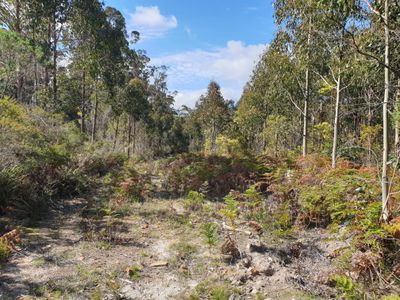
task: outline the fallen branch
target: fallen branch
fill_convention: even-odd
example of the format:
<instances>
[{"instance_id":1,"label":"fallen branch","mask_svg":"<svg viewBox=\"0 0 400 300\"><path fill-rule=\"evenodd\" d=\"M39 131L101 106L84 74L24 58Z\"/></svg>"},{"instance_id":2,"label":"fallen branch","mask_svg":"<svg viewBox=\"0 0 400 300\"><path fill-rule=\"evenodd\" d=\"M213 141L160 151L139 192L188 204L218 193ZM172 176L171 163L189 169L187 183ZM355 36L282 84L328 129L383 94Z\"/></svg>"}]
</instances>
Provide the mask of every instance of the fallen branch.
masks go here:
<instances>
[{"instance_id":1,"label":"fallen branch","mask_svg":"<svg viewBox=\"0 0 400 300\"><path fill-rule=\"evenodd\" d=\"M230 230L228 231L240 232L248 235L252 235L252 232L248 231L235 228L232 227L227 225L224 223L222 223L222 225L223 229Z\"/></svg>"}]
</instances>

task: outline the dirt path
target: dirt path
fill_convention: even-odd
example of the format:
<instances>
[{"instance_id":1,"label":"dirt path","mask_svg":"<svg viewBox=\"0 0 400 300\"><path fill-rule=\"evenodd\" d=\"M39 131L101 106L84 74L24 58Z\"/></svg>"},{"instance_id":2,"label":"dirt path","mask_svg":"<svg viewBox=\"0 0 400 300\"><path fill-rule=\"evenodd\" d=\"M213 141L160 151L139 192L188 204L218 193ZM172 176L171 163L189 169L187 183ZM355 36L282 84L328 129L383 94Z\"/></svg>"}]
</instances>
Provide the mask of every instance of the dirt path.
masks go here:
<instances>
[{"instance_id":1,"label":"dirt path","mask_svg":"<svg viewBox=\"0 0 400 300\"><path fill-rule=\"evenodd\" d=\"M25 236L26 247L12 258L0 271L0 299L55 299L62 297L66 299L292 299L310 299L297 289L317 291L320 287L314 278L321 279L329 268L329 261L325 255L331 251L328 244L323 244L323 232L313 232L301 240L294 240L282 245L254 251L249 248L249 244L258 244L260 239L243 233L250 228L242 228L243 232L230 233L237 242L238 247L243 255L238 261L227 261L221 258L220 248L228 232L219 227L219 243L211 248L207 246L201 233L201 225L210 215L190 215L184 208L181 200L154 200L139 204L132 204L121 212L117 212L90 207L86 199L74 199L66 202L62 210L52 212L47 219L39 223L33 228L27 228ZM223 220L211 219L221 226ZM267 235L262 241L269 240ZM321 289L321 295L327 291ZM290 249L296 245L298 249Z\"/></svg>"}]
</instances>

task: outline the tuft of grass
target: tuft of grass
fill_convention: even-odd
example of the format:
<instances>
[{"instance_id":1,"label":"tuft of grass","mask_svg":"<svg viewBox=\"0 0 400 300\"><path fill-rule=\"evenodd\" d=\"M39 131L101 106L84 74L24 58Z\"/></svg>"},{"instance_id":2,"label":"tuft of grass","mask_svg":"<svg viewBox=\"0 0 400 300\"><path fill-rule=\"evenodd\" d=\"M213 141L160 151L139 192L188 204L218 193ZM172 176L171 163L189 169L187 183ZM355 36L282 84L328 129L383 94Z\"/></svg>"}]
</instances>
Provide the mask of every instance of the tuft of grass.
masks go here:
<instances>
[{"instance_id":1,"label":"tuft of grass","mask_svg":"<svg viewBox=\"0 0 400 300\"><path fill-rule=\"evenodd\" d=\"M214 300L228 300L230 296L230 294L228 290L224 287L220 286L222 287L218 287L214 288L214 289L211 294L211 299Z\"/></svg>"},{"instance_id":2,"label":"tuft of grass","mask_svg":"<svg viewBox=\"0 0 400 300\"><path fill-rule=\"evenodd\" d=\"M170 247L171 249L176 251L177 252L178 252L180 257L189 258L191 257L198 252L198 250L196 246L192 244L188 243L184 241L180 241L176 243L173 243Z\"/></svg>"},{"instance_id":3,"label":"tuft of grass","mask_svg":"<svg viewBox=\"0 0 400 300\"><path fill-rule=\"evenodd\" d=\"M37 257L39 258L35 258L32 262L33 265L37 268L38 268L42 267L45 263L45 259L41 257Z\"/></svg>"},{"instance_id":4,"label":"tuft of grass","mask_svg":"<svg viewBox=\"0 0 400 300\"><path fill-rule=\"evenodd\" d=\"M141 277L142 268L140 266L136 265L132 265L128 270L128 274L131 280L138 281Z\"/></svg>"}]
</instances>

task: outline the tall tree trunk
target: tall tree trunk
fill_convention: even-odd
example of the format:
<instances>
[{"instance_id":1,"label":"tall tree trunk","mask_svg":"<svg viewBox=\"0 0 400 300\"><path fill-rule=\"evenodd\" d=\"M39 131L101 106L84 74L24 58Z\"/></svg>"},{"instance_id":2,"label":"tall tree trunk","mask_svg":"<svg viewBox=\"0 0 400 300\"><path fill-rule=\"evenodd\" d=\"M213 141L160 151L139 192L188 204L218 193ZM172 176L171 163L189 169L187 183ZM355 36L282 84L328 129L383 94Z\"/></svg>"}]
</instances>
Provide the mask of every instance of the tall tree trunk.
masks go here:
<instances>
[{"instance_id":1,"label":"tall tree trunk","mask_svg":"<svg viewBox=\"0 0 400 300\"><path fill-rule=\"evenodd\" d=\"M86 70L87 69L83 68L82 73L82 81L81 86L82 92L81 90L82 95L81 104L81 132L84 133L86 132L85 120L86 116Z\"/></svg>"},{"instance_id":2,"label":"tall tree trunk","mask_svg":"<svg viewBox=\"0 0 400 300\"><path fill-rule=\"evenodd\" d=\"M36 53L37 46L36 43L37 43L36 38L36 26L34 23L33 28L33 43L34 51L33 55L34 63L34 88L31 101L33 106L37 105L37 100L38 82L38 65Z\"/></svg>"},{"instance_id":3,"label":"tall tree trunk","mask_svg":"<svg viewBox=\"0 0 400 300\"><path fill-rule=\"evenodd\" d=\"M119 121L120 117L118 115L116 122L116 126L114 136L113 147L113 151L114 151L116 147L117 141L119 130Z\"/></svg>"},{"instance_id":4,"label":"tall tree trunk","mask_svg":"<svg viewBox=\"0 0 400 300\"><path fill-rule=\"evenodd\" d=\"M396 155L400 154L399 153L400 139L400 122L397 118L395 121L395 135L394 150ZM397 88L396 99L395 103L396 111L399 112L400 110L400 77L397 82ZM400 115L396 116L399 117L399 116Z\"/></svg>"},{"instance_id":5,"label":"tall tree trunk","mask_svg":"<svg viewBox=\"0 0 400 300\"><path fill-rule=\"evenodd\" d=\"M384 70L385 78L384 99L383 104L383 146L382 169L382 221L387 222L389 217L388 202L389 202L388 185L387 165L388 159L388 109L390 82L389 65L390 61L389 56L389 51L390 33L388 24L389 20L389 0L385 0L384 26L385 28L385 66Z\"/></svg>"},{"instance_id":6,"label":"tall tree trunk","mask_svg":"<svg viewBox=\"0 0 400 300\"><path fill-rule=\"evenodd\" d=\"M307 66L306 73L306 87L304 104L303 117L303 134L302 149L302 153L303 157L307 155L308 149L307 150L308 136L308 106L310 90L310 71L308 67Z\"/></svg>"},{"instance_id":7,"label":"tall tree trunk","mask_svg":"<svg viewBox=\"0 0 400 300\"><path fill-rule=\"evenodd\" d=\"M333 139L332 156L332 168L336 168L337 156L338 133L339 110L340 106L341 90L341 72L339 68L339 72L336 84L336 99L335 106L334 127L334 135Z\"/></svg>"},{"instance_id":8,"label":"tall tree trunk","mask_svg":"<svg viewBox=\"0 0 400 300\"><path fill-rule=\"evenodd\" d=\"M92 129L91 142L93 143L95 141L96 137L97 118L98 114L98 88L97 79L95 82L95 101L93 119L92 125Z\"/></svg>"},{"instance_id":9,"label":"tall tree trunk","mask_svg":"<svg viewBox=\"0 0 400 300\"><path fill-rule=\"evenodd\" d=\"M133 127L133 132L132 147L132 152L133 156L135 154L136 146L136 122L134 119L132 123Z\"/></svg>"},{"instance_id":10,"label":"tall tree trunk","mask_svg":"<svg viewBox=\"0 0 400 300\"><path fill-rule=\"evenodd\" d=\"M17 81L16 92L16 96L17 100L22 101L23 80L21 72L21 62L19 57L17 55L16 67ZM15 31L20 35L22 30L21 29L21 23L20 12L21 8L19 0L15 0Z\"/></svg>"},{"instance_id":11,"label":"tall tree trunk","mask_svg":"<svg viewBox=\"0 0 400 300\"><path fill-rule=\"evenodd\" d=\"M310 71L309 62L310 56L311 34L311 27L312 21L310 17L309 22L309 24L307 42L307 67L305 76L306 84L303 115L303 134L302 149L302 153L303 157L307 155L308 149L307 150L308 138L308 106L310 95Z\"/></svg>"},{"instance_id":12,"label":"tall tree trunk","mask_svg":"<svg viewBox=\"0 0 400 300\"><path fill-rule=\"evenodd\" d=\"M131 149L131 139L132 123L132 118L129 114L128 119L128 145L127 150L128 158L130 158L131 154L130 147Z\"/></svg>"},{"instance_id":13,"label":"tall tree trunk","mask_svg":"<svg viewBox=\"0 0 400 300\"><path fill-rule=\"evenodd\" d=\"M51 17L48 18L47 29L47 36L46 45L49 52L51 48ZM45 68L45 77L44 82L46 90L47 91L48 91L49 83L50 82L49 71L48 63L46 61ZM50 60L50 56L49 58L46 54L46 59Z\"/></svg>"},{"instance_id":14,"label":"tall tree trunk","mask_svg":"<svg viewBox=\"0 0 400 300\"><path fill-rule=\"evenodd\" d=\"M212 127L211 138L210 143L211 153L214 153L216 149L216 143L217 133L217 129L215 123L215 121L213 121Z\"/></svg>"},{"instance_id":15,"label":"tall tree trunk","mask_svg":"<svg viewBox=\"0 0 400 300\"><path fill-rule=\"evenodd\" d=\"M371 134L369 134L367 139L368 147L368 154L367 158L368 164L371 164L372 162L372 139ZM372 116L370 101L368 101L368 114L367 125L368 127L371 126Z\"/></svg>"},{"instance_id":16,"label":"tall tree trunk","mask_svg":"<svg viewBox=\"0 0 400 300\"><path fill-rule=\"evenodd\" d=\"M54 13L53 24L53 30L52 28L53 34L53 99L55 105L57 102L57 54L57 40L58 42L56 23L56 17Z\"/></svg>"}]
</instances>

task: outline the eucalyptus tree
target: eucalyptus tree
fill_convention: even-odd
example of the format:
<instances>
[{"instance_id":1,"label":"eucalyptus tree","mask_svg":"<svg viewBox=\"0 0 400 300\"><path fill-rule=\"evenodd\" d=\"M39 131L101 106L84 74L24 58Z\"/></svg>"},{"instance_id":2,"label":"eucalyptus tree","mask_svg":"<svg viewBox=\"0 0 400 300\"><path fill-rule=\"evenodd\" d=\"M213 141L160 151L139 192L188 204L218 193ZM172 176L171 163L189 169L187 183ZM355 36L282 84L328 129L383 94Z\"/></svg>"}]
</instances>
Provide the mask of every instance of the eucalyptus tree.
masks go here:
<instances>
[{"instance_id":1,"label":"eucalyptus tree","mask_svg":"<svg viewBox=\"0 0 400 300\"><path fill-rule=\"evenodd\" d=\"M68 29L68 46L72 54L73 63L81 70L81 77L81 131L86 133L86 116L88 112L88 108L87 77L90 76L95 79L100 75L101 56L100 45L102 41L101 31L106 27L106 16L101 3L97 0L77 0L72 3Z\"/></svg>"},{"instance_id":2,"label":"eucalyptus tree","mask_svg":"<svg viewBox=\"0 0 400 300\"><path fill-rule=\"evenodd\" d=\"M352 8L346 5L345 1L339 1L335 2L327 1L321 1L321 10L324 14L324 19L319 25L319 29L318 36L322 39L331 59L328 65L330 77L319 74L327 89L332 86L331 82L333 79L335 92L335 103L333 129L334 129L332 151L331 157L332 161L332 168L336 168L339 130L339 121L340 108L343 98L343 92L347 87L344 82L346 76L346 72L353 54L350 44L351 37L348 32L348 28L354 25L356 21Z\"/></svg>"},{"instance_id":3,"label":"eucalyptus tree","mask_svg":"<svg viewBox=\"0 0 400 300\"><path fill-rule=\"evenodd\" d=\"M127 153L129 157L131 154L131 148L134 153L136 146L136 123L141 120L147 117L149 109L148 94L147 87L147 83L142 80L138 78L135 78L130 80L123 90L121 90L119 96L123 105L123 110L127 113L128 117L128 138ZM131 141L132 135L132 129L133 131L133 141Z\"/></svg>"},{"instance_id":4,"label":"eucalyptus tree","mask_svg":"<svg viewBox=\"0 0 400 300\"><path fill-rule=\"evenodd\" d=\"M298 108L303 117L302 150L303 157L307 154L308 138L309 105L311 93L311 71L312 65L311 58L317 56L315 51L318 47L313 47L312 42L312 37L313 25L317 17L315 13L315 5L314 1L307 1L275 0L275 16L277 24L282 27L287 32L292 44L293 57L301 64L304 69L304 84L301 84L300 79L298 82L299 88L303 94L304 102L303 109L301 109L299 105L296 104L296 99L291 99L296 108Z\"/></svg>"},{"instance_id":5,"label":"eucalyptus tree","mask_svg":"<svg viewBox=\"0 0 400 300\"><path fill-rule=\"evenodd\" d=\"M121 12L114 8L110 7L106 7L104 11L106 19L104 25L99 31L98 54L96 59L99 66L94 75L94 90L95 96L92 123L92 130L91 134L92 142L96 139L96 135L99 100L99 87L101 86L105 87L108 97L107 103L111 105L112 109L117 107L116 103L116 88L124 86L126 84L128 67L126 65L126 57L128 57L131 50L129 48L127 37L125 20ZM114 114L118 110L113 110ZM102 80L103 84L99 81Z\"/></svg>"},{"instance_id":6,"label":"eucalyptus tree","mask_svg":"<svg viewBox=\"0 0 400 300\"><path fill-rule=\"evenodd\" d=\"M213 153L216 149L216 140L218 135L225 127L229 121L232 117L232 110L230 106L228 101L223 98L220 87L217 82L211 81L208 86L207 93L204 95L202 95L196 104L196 108L199 118L203 124L203 127L205 131L209 132L210 144L210 149Z\"/></svg>"}]
</instances>

